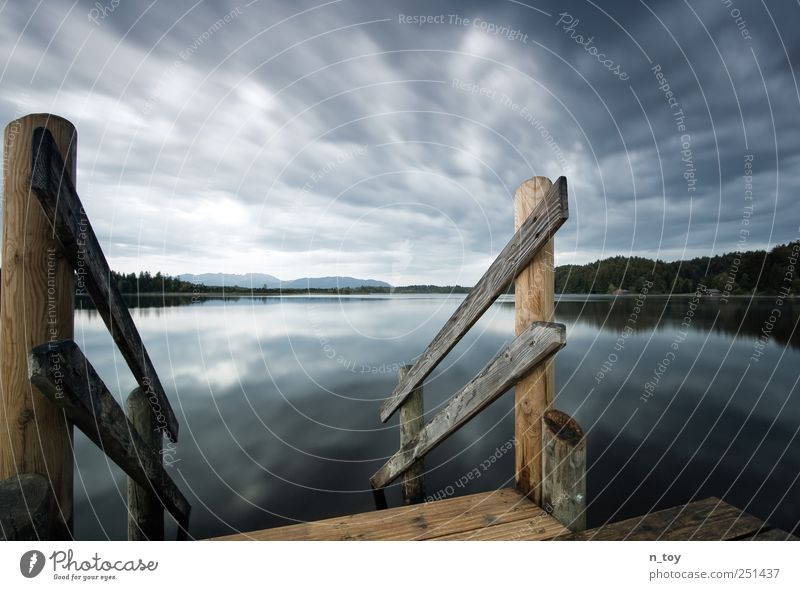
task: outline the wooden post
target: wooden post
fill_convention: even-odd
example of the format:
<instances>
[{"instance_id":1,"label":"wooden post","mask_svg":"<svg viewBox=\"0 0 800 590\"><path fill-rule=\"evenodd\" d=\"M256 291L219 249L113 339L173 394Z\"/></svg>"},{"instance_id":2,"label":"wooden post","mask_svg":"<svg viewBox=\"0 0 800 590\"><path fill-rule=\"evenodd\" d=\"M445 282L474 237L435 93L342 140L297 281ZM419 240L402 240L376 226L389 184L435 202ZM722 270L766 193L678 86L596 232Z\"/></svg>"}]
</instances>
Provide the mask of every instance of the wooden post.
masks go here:
<instances>
[{"instance_id":1,"label":"wooden post","mask_svg":"<svg viewBox=\"0 0 800 590\"><path fill-rule=\"evenodd\" d=\"M70 175L75 181L77 138L74 126L66 119L46 114L32 114L13 121L4 130L4 190L2 260L3 268L0 295L0 480L14 477L24 473L36 473L48 478L53 491L49 514L49 539L71 539L73 507L73 479L72 426L65 418L63 411L41 394L28 380L28 353L34 346L60 339L73 337L74 274L70 264L61 256L59 245L37 199L30 189L32 162L32 138L35 127L46 127L52 134Z\"/></svg>"},{"instance_id":2,"label":"wooden post","mask_svg":"<svg viewBox=\"0 0 800 590\"><path fill-rule=\"evenodd\" d=\"M563 412L554 409L546 411L543 418L542 433L543 460L542 458L543 480L542 488L543 508L572 532L578 532L586 530L586 442L583 431L576 421Z\"/></svg>"},{"instance_id":3,"label":"wooden post","mask_svg":"<svg viewBox=\"0 0 800 590\"><path fill-rule=\"evenodd\" d=\"M50 482L42 476L37 474L21 474L12 478L0 481L0 541L6 540L13 541L33 541L46 539L48 534L48 513L51 505Z\"/></svg>"},{"instance_id":4,"label":"wooden post","mask_svg":"<svg viewBox=\"0 0 800 590\"><path fill-rule=\"evenodd\" d=\"M400 448L413 441L423 428L424 405L423 400L423 386L416 387L400 407L399 411L400 429ZM415 462L413 466L404 473L402 479L402 491L404 504L414 504L423 502L425 493L424 488L424 459L421 458ZM412 365L405 365L400 368L398 380L402 381Z\"/></svg>"},{"instance_id":5,"label":"wooden post","mask_svg":"<svg viewBox=\"0 0 800 590\"><path fill-rule=\"evenodd\" d=\"M164 509L153 490L142 486L128 477L128 540L134 541L153 540L164 540ZM129 395L127 399L127 415L134 427L149 449L137 449L136 453L151 452L157 461L161 462L162 436L159 426L146 394L141 388L137 387Z\"/></svg>"},{"instance_id":6,"label":"wooden post","mask_svg":"<svg viewBox=\"0 0 800 590\"><path fill-rule=\"evenodd\" d=\"M553 400L555 389L555 360L551 358L531 372L528 376L517 383L515 390L515 456L517 488L541 506L541 485L542 479L541 464L542 416ZM534 257L529 266L520 273L515 281L515 329L518 336L535 321L553 322L554 306L553 242L552 237ZM515 228L519 229L534 208L545 196L553 184L548 178L537 176L526 181L520 185L515 194Z\"/></svg>"}]
</instances>

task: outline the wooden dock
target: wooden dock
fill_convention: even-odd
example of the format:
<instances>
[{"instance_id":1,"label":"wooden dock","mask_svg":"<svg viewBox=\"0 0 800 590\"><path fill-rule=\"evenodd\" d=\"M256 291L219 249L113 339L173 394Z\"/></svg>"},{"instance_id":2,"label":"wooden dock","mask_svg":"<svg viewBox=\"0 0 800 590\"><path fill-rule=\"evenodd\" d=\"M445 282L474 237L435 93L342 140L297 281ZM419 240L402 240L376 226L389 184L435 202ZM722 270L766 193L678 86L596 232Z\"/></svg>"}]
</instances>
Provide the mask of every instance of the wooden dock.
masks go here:
<instances>
[{"instance_id":1,"label":"wooden dock","mask_svg":"<svg viewBox=\"0 0 800 590\"><path fill-rule=\"evenodd\" d=\"M711 497L598 527L566 536L561 540L583 540L682 541L790 540L799 540L792 535L779 529L771 527L763 521L717 498Z\"/></svg>"},{"instance_id":2,"label":"wooden dock","mask_svg":"<svg viewBox=\"0 0 800 590\"><path fill-rule=\"evenodd\" d=\"M573 534L545 511L514 489L503 490L334 518L220 537L210 540L233 541L257 540L266 541L359 540L371 541L388 540L401 541L424 540L535 541L549 540L650 541L703 540L707 541L752 540L800 540L787 532L769 526L759 519L716 498L708 498Z\"/></svg>"},{"instance_id":3,"label":"wooden dock","mask_svg":"<svg viewBox=\"0 0 800 590\"><path fill-rule=\"evenodd\" d=\"M515 194L515 234L415 362L400 371L397 387L385 398L379 417L384 423L398 412L399 447L370 479L378 511L226 536L217 540L790 540L797 538L713 497L587 530L587 439L577 420L555 407L554 356L566 343L566 326L553 322L553 235L568 219L567 180L536 177L522 182ZM3 261L0 316L22 320L4 323L0 343L0 447L0 539L71 539L73 495L72 426L77 427L128 475L128 539L163 540L165 510L178 524L178 539L189 539L190 503L164 468L163 438L177 444L179 424L82 205L75 186L76 131L70 122L50 114L25 116L6 127L7 162L4 172ZM509 390L515 389L514 435L515 455L514 488L425 503L424 456ZM501 294L515 286L515 339L433 414L424 413L424 381ZM123 409L74 340L73 303L76 285L90 296L138 384ZM384 490L399 479L404 506L387 509ZM57 326L47 314L56 309Z\"/></svg>"},{"instance_id":4,"label":"wooden dock","mask_svg":"<svg viewBox=\"0 0 800 590\"><path fill-rule=\"evenodd\" d=\"M222 537L214 540L478 540L499 540L512 538L519 540L546 540L570 533L566 528L541 508L513 488L364 513Z\"/></svg>"}]
</instances>

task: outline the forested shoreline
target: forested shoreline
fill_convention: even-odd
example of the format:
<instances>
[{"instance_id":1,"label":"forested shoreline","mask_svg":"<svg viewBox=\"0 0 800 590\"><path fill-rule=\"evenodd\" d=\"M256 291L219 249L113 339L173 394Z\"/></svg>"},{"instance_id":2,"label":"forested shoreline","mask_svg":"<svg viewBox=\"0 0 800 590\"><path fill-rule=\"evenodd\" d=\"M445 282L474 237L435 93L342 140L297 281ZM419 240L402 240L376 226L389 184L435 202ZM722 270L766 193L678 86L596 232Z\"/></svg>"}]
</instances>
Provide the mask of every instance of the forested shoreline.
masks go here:
<instances>
[{"instance_id":1,"label":"forested shoreline","mask_svg":"<svg viewBox=\"0 0 800 590\"><path fill-rule=\"evenodd\" d=\"M729 253L712 257L701 257L680 261L664 261L638 257L616 256L580 265L563 265L555 268L555 292L575 294L607 294L627 291L632 293L639 292L646 283L653 283L648 289L650 294L691 293L701 286L731 295L770 295L782 292L792 295L800 294L800 278L796 270L800 245L800 240L777 246L768 252L761 250ZM418 293L468 293L471 288L462 286L412 285L393 287L362 286L333 289L290 289L208 286L189 282L160 272L120 273L112 271L112 275L122 293L129 294L157 293L190 295L209 294L251 294L268 295L291 294L395 294Z\"/></svg>"}]
</instances>

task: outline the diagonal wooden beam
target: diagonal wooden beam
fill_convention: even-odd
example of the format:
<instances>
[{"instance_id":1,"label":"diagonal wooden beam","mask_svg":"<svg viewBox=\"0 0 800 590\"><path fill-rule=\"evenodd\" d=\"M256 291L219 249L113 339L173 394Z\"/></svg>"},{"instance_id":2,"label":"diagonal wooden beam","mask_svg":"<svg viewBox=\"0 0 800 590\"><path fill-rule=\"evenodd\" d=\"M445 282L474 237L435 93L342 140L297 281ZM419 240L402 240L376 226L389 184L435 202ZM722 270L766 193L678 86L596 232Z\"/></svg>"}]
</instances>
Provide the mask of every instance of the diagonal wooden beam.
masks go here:
<instances>
[{"instance_id":1,"label":"diagonal wooden beam","mask_svg":"<svg viewBox=\"0 0 800 590\"><path fill-rule=\"evenodd\" d=\"M111 271L98 240L84 211L78 195L51 134L47 129L40 127L34 130L32 145L32 167L31 188L35 193L62 246L63 253L76 272L78 290L84 285L134 376L147 396L157 421L172 441L177 442L178 422L125 302L111 277Z\"/></svg>"},{"instance_id":2,"label":"diagonal wooden beam","mask_svg":"<svg viewBox=\"0 0 800 590\"><path fill-rule=\"evenodd\" d=\"M179 540L186 538L191 507L189 503L166 472L157 454L145 443L92 366L75 343L71 340L63 340L41 345L32 349L29 356L29 379L51 401L63 409L68 418L128 475L140 485L153 491L166 509L177 520Z\"/></svg>"},{"instance_id":3,"label":"diagonal wooden beam","mask_svg":"<svg viewBox=\"0 0 800 590\"><path fill-rule=\"evenodd\" d=\"M526 375L536 366L565 345L565 328L563 324L535 322L492 361L471 381L455 395L435 417L425 425L422 431L389 459L371 478L372 487L378 489L389 484L435 447L442 442Z\"/></svg>"},{"instance_id":4,"label":"diagonal wooden beam","mask_svg":"<svg viewBox=\"0 0 800 590\"><path fill-rule=\"evenodd\" d=\"M567 181L565 177L559 177L548 192L543 201L539 203L493 263L438 333L382 406L380 416L385 423L409 395L432 371L497 298L528 265L535 255L549 240L568 217Z\"/></svg>"}]
</instances>

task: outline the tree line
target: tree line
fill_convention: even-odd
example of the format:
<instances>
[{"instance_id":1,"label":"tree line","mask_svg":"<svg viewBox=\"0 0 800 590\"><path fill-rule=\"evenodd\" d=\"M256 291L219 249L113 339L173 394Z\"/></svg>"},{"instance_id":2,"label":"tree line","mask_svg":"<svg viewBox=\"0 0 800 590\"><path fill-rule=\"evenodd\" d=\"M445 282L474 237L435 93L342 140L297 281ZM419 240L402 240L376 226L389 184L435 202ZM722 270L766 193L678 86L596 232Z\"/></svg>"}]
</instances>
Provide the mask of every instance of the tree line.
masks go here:
<instances>
[{"instance_id":1,"label":"tree line","mask_svg":"<svg viewBox=\"0 0 800 590\"><path fill-rule=\"evenodd\" d=\"M768 252L763 250L729 253L712 257L699 257L688 260L670 262L639 257L616 256L580 265L563 265L555 268L555 293L600 294L613 293L617 288L638 293L647 282L652 283L648 293L693 293L700 285L733 295L761 294L766 295L776 294L783 290L795 295L800 294L800 274L795 269L800 248L800 240L777 246ZM268 295L292 293L328 294L453 293L468 293L471 288L460 286L412 285L397 287L374 287L370 286L324 289L292 289L208 286L189 282L160 272L121 273L111 271L121 293L228 294L257 294Z\"/></svg>"},{"instance_id":2,"label":"tree line","mask_svg":"<svg viewBox=\"0 0 800 590\"><path fill-rule=\"evenodd\" d=\"M777 246L768 252L763 250L729 253L712 257L699 257L688 260L667 262L640 257L615 256L581 265L566 265L555 267L555 293L580 293L605 294L620 289L639 292L647 281L654 284L649 289L649 293L692 293L701 285L734 295L771 295L787 288L794 295L800 294L800 275L795 268L800 247L800 240Z\"/></svg>"},{"instance_id":3,"label":"tree line","mask_svg":"<svg viewBox=\"0 0 800 590\"><path fill-rule=\"evenodd\" d=\"M366 286L356 287L284 289L263 287L209 286L202 284L197 284L159 272L152 274L148 271L137 273L119 273L111 270L112 277L122 294L153 293L192 294L214 294L218 293L235 294L261 294L265 295L301 293L322 294L347 294L414 293L468 293L471 288L460 286L414 285L395 287Z\"/></svg>"}]
</instances>

